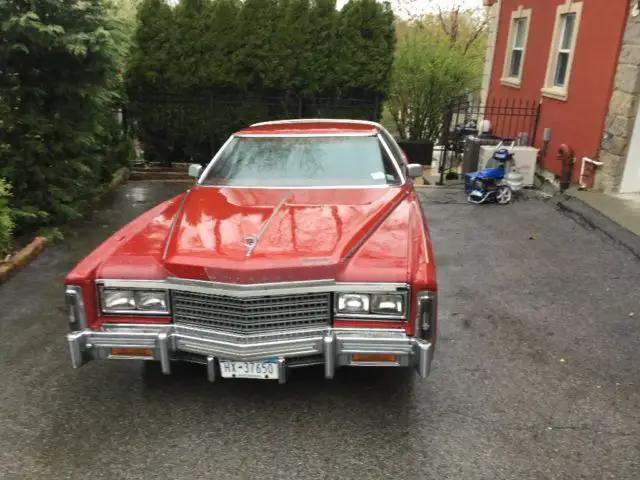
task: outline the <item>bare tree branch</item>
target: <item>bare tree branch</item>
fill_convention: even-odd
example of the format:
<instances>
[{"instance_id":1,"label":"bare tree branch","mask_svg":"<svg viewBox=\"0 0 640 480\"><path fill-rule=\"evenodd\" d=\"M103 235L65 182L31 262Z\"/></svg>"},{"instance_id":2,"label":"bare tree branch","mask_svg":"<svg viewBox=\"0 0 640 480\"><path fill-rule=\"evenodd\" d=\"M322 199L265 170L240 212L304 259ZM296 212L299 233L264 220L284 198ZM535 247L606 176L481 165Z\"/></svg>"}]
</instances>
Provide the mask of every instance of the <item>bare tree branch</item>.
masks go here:
<instances>
[{"instance_id":1,"label":"bare tree branch","mask_svg":"<svg viewBox=\"0 0 640 480\"><path fill-rule=\"evenodd\" d=\"M463 50L463 54L466 54L469 49L472 45L480 36L485 30L488 25L488 21L486 19L471 35L467 41L465 45Z\"/></svg>"},{"instance_id":2,"label":"bare tree branch","mask_svg":"<svg viewBox=\"0 0 640 480\"><path fill-rule=\"evenodd\" d=\"M460 7L458 4L452 11L450 16L452 21L451 20L451 25L450 29L452 33L451 34L451 41L452 45L456 45L459 35L460 26L459 19Z\"/></svg>"},{"instance_id":3,"label":"bare tree branch","mask_svg":"<svg viewBox=\"0 0 640 480\"><path fill-rule=\"evenodd\" d=\"M444 32L447 36L451 35L446 23L444 19L442 7L438 6L438 18L441 26Z\"/></svg>"}]
</instances>

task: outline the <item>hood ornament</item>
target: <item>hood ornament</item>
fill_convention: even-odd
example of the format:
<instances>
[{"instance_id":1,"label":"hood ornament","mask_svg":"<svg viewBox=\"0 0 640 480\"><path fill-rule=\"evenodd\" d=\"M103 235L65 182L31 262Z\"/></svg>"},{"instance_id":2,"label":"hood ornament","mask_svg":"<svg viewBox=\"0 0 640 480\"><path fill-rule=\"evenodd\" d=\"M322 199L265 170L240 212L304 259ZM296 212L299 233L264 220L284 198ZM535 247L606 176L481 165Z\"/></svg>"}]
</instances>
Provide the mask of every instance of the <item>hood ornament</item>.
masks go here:
<instances>
[{"instance_id":1,"label":"hood ornament","mask_svg":"<svg viewBox=\"0 0 640 480\"><path fill-rule=\"evenodd\" d=\"M258 237L254 235L249 235L244 237L243 245L247 248L246 255L246 256L250 256L257 244Z\"/></svg>"},{"instance_id":2,"label":"hood ornament","mask_svg":"<svg viewBox=\"0 0 640 480\"><path fill-rule=\"evenodd\" d=\"M257 235L248 235L244 237L243 245L247 248L246 255L247 257L251 255L253 251L256 247L259 240L267 229L272 221L283 206L292 193L291 191L287 192L284 195L278 204L274 209L269 217L263 224L260 230Z\"/></svg>"}]
</instances>

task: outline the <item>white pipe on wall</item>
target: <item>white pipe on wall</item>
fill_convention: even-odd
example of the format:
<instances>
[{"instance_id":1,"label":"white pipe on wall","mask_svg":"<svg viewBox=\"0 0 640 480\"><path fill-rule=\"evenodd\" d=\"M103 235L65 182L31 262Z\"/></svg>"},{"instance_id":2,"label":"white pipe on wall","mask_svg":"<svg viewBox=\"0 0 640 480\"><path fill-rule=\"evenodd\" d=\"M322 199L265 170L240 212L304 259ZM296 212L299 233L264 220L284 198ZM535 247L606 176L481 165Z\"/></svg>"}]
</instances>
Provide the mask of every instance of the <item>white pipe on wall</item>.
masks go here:
<instances>
[{"instance_id":1,"label":"white pipe on wall","mask_svg":"<svg viewBox=\"0 0 640 480\"><path fill-rule=\"evenodd\" d=\"M603 162L598 161L591 159L587 157L583 157L582 162L579 180L580 187L583 189L587 188L583 181L585 167L587 163L591 163L595 167L602 166Z\"/></svg>"}]
</instances>

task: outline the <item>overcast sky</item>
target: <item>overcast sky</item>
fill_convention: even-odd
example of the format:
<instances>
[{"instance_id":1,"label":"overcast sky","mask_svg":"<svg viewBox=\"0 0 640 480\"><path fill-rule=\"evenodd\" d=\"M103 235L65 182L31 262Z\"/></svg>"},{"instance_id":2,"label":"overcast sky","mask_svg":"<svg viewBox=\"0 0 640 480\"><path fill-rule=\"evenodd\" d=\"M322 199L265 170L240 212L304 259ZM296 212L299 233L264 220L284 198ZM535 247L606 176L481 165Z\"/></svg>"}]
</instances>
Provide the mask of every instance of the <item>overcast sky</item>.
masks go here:
<instances>
[{"instance_id":1,"label":"overcast sky","mask_svg":"<svg viewBox=\"0 0 640 480\"><path fill-rule=\"evenodd\" d=\"M438 7L446 9L459 5L465 8L482 8L482 0L390 0L390 2L397 14L402 15L409 10L413 15L435 10ZM337 0L337 5L339 9L349 0Z\"/></svg>"},{"instance_id":2,"label":"overcast sky","mask_svg":"<svg viewBox=\"0 0 640 480\"><path fill-rule=\"evenodd\" d=\"M412 15L419 14L434 10L438 7L445 9L460 5L466 8L482 8L482 0L389 0L396 13L401 16L406 16L408 11ZM337 0L337 7L340 8L349 0ZM169 4L177 4L179 0L167 0Z\"/></svg>"}]
</instances>

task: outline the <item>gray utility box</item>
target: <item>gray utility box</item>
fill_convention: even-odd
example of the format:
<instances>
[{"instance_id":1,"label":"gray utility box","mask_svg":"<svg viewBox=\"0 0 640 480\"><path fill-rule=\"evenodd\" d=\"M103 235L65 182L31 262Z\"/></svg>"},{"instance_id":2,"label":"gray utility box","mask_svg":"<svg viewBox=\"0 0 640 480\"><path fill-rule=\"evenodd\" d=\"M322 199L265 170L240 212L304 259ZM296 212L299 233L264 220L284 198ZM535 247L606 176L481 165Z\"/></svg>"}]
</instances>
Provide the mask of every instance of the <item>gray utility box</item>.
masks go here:
<instances>
[{"instance_id":1,"label":"gray utility box","mask_svg":"<svg viewBox=\"0 0 640 480\"><path fill-rule=\"evenodd\" d=\"M497 146L502 140L502 138L490 135L474 135L465 137L462 167L462 174L477 171L480 155L480 150L482 146Z\"/></svg>"}]
</instances>

